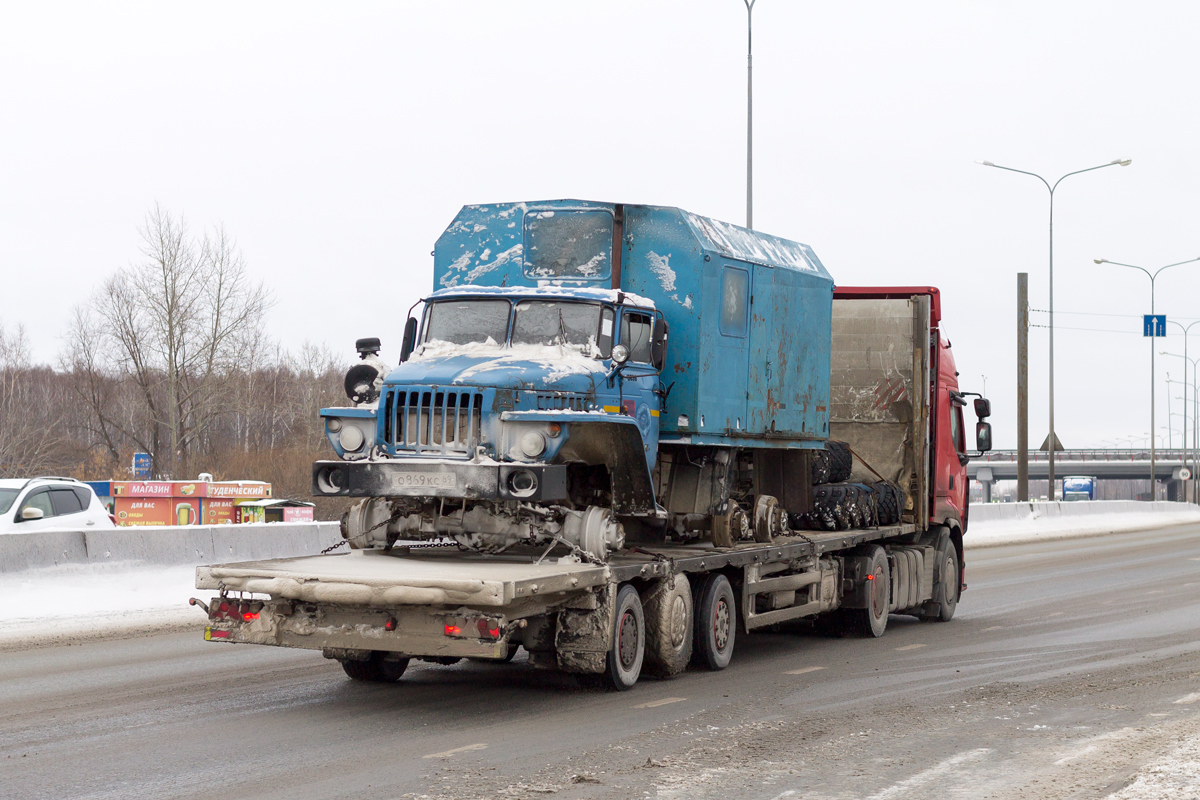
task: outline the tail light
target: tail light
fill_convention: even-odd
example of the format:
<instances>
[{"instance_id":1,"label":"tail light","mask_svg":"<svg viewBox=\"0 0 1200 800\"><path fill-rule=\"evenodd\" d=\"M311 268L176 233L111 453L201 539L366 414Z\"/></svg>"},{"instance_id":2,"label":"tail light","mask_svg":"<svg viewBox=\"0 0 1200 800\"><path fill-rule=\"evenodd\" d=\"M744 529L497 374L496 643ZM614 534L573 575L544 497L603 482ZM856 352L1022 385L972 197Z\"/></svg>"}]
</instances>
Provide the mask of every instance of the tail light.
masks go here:
<instances>
[{"instance_id":1,"label":"tail light","mask_svg":"<svg viewBox=\"0 0 1200 800\"><path fill-rule=\"evenodd\" d=\"M216 621L227 620L237 622L245 622L259 619L264 603L260 601L244 601L225 599L218 599L209 605L209 619Z\"/></svg>"},{"instance_id":2,"label":"tail light","mask_svg":"<svg viewBox=\"0 0 1200 800\"><path fill-rule=\"evenodd\" d=\"M498 641L504 635L504 627L502 619L494 617L482 616L470 616L465 618L459 617L448 620L444 623L444 634L449 637L468 639L476 638L491 641Z\"/></svg>"}]
</instances>

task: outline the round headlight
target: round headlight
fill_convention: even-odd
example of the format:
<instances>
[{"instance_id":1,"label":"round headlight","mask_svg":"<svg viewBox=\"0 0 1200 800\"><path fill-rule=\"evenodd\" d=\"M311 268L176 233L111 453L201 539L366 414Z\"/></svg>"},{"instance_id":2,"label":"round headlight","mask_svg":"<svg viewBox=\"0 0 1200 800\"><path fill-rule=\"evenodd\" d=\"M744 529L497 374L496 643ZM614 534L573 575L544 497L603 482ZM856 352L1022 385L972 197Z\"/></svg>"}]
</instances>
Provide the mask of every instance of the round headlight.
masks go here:
<instances>
[{"instance_id":1,"label":"round headlight","mask_svg":"<svg viewBox=\"0 0 1200 800\"><path fill-rule=\"evenodd\" d=\"M545 440L541 434L537 432L531 431L522 436L520 442L520 446L523 453L527 456L533 458L539 456L544 452L546 447Z\"/></svg>"},{"instance_id":2,"label":"round headlight","mask_svg":"<svg viewBox=\"0 0 1200 800\"><path fill-rule=\"evenodd\" d=\"M332 433L336 433L341 430L342 426L341 420L337 418L329 418L326 423L327 430Z\"/></svg>"},{"instance_id":3,"label":"round headlight","mask_svg":"<svg viewBox=\"0 0 1200 800\"><path fill-rule=\"evenodd\" d=\"M618 344L612 348L611 355L613 362L619 365L626 363L630 356L629 348L622 344Z\"/></svg>"},{"instance_id":4,"label":"round headlight","mask_svg":"<svg viewBox=\"0 0 1200 800\"><path fill-rule=\"evenodd\" d=\"M349 426L343 429L339 436L339 442L344 451L353 452L359 450L362 446L364 442L364 436L357 427Z\"/></svg>"}]
</instances>

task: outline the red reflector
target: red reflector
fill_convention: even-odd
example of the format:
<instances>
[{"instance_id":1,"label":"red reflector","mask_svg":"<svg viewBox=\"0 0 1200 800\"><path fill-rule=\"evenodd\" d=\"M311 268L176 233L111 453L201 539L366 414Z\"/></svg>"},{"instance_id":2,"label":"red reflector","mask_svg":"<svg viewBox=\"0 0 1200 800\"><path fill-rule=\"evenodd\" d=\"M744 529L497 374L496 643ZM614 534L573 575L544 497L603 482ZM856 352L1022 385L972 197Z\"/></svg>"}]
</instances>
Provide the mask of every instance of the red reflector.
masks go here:
<instances>
[{"instance_id":1,"label":"red reflector","mask_svg":"<svg viewBox=\"0 0 1200 800\"><path fill-rule=\"evenodd\" d=\"M493 628L493 622L485 618L480 618L477 623L477 627L481 637L489 637L494 639L499 638L500 632L499 627Z\"/></svg>"},{"instance_id":2,"label":"red reflector","mask_svg":"<svg viewBox=\"0 0 1200 800\"><path fill-rule=\"evenodd\" d=\"M210 629L206 632L209 639L228 639L231 635L229 631L216 629Z\"/></svg>"},{"instance_id":3,"label":"red reflector","mask_svg":"<svg viewBox=\"0 0 1200 800\"><path fill-rule=\"evenodd\" d=\"M874 575L868 575L867 578L867 580L871 581L875 580L875 579Z\"/></svg>"},{"instance_id":4,"label":"red reflector","mask_svg":"<svg viewBox=\"0 0 1200 800\"><path fill-rule=\"evenodd\" d=\"M496 629L490 629L488 632L491 637L498 639L500 636L500 629L498 628Z\"/></svg>"},{"instance_id":5,"label":"red reflector","mask_svg":"<svg viewBox=\"0 0 1200 800\"><path fill-rule=\"evenodd\" d=\"M384 627L386 631L393 631L397 629L398 623L395 617L389 617L385 622Z\"/></svg>"},{"instance_id":6,"label":"red reflector","mask_svg":"<svg viewBox=\"0 0 1200 800\"><path fill-rule=\"evenodd\" d=\"M243 619L247 621L259 619L259 612L247 612L243 614Z\"/></svg>"},{"instance_id":7,"label":"red reflector","mask_svg":"<svg viewBox=\"0 0 1200 800\"><path fill-rule=\"evenodd\" d=\"M459 626L451 624L445 624L444 629L445 635L450 636L456 636L461 634L461 629Z\"/></svg>"}]
</instances>

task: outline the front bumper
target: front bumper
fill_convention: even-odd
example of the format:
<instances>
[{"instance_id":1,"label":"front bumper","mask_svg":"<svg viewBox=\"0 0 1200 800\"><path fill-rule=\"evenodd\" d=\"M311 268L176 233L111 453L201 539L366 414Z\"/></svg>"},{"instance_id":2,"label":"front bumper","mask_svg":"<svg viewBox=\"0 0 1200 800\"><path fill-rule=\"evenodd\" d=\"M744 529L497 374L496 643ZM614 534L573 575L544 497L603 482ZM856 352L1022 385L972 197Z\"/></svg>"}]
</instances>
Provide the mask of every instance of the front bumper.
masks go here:
<instances>
[{"instance_id":1,"label":"front bumper","mask_svg":"<svg viewBox=\"0 0 1200 800\"><path fill-rule=\"evenodd\" d=\"M331 497L434 497L487 500L516 500L534 502L550 502L568 499L566 465L505 463L480 464L464 461L421 459L405 459L390 461L318 461L313 464L312 492L314 496Z\"/></svg>"}]
</instances>

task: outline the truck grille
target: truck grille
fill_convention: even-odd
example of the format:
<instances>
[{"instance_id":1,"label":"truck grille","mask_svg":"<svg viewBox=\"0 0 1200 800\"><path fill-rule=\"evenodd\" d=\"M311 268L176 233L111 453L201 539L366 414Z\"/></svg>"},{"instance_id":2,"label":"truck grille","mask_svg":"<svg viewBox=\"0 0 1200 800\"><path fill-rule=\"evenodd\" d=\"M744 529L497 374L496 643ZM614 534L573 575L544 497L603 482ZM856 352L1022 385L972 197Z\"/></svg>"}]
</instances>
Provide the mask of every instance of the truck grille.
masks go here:
<instances>
[{"instance_id":1,"label":"truck grille","mask_svg":"<svg viewBox=\"0 0 1200 800\"><path fill-rule=\"evenodd\" d=\"M586 397L579 395L537 394L537 410L571 410L582 411L586 410Z\"/></svg>"},{"instance_id":2,"label":"truck grille","mask_svg":"<svg viewBox=\"0 0 1200 800\"><path fill-rule=\"evenodd\" d=\"M396 390L386 396L384 412L384 438L393 444L396 450L420 453L455 454L470 455L479 443L483 400L482 394L465 391L451 391L431 388Z\"/></svg>"}]
</instances>

